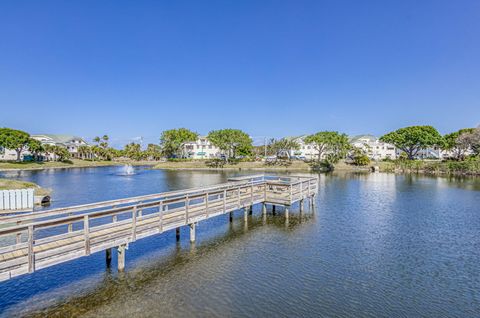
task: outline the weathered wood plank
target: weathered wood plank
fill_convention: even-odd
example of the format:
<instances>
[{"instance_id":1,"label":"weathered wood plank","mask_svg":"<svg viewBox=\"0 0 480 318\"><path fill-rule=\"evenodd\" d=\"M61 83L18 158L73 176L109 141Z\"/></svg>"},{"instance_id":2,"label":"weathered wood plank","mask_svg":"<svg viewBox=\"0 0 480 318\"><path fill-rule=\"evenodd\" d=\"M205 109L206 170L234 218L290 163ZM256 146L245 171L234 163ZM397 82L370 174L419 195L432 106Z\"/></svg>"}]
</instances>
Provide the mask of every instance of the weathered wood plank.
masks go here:
<instances>
[{"instance_id":1,"label":"weathered wood plank","mask_svg":"<svg viewBox=\"0 0 480 318\"><path fill-rule=\"evenodd\" d=\"M254 177L250 176L242 180L215 186L109 201L43 212L38 215L31 214L14 218L0 218L0 224L14 224L0 230L0 237L14 236L12 245L0 246L0 281L97 252L114 247L123 246L138 239L161 233L259 203L289 206L294 202L314 195L318 188L318 178L294 177L289 178L267 177ZM26 233L27 238L26 242L21 243L21 233ZM44 236L37 239L33 236ZM78 229L74 230L75 223ZM79 225L83 223L83 228Z\"/></svg>"}]
</instances>

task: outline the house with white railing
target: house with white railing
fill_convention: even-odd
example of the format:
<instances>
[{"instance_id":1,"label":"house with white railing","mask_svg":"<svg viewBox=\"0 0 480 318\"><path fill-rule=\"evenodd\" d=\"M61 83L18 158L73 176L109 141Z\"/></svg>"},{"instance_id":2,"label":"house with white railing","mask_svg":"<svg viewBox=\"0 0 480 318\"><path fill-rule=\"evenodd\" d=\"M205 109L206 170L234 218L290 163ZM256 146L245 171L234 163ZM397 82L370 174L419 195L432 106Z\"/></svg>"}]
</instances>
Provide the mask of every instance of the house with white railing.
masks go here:
<instances>
[{"instance_id":1,"label":"house with white railing","mask_svg":"<svg viewBox=\"0 0 480 318\"><path fill-rule=\"evenodd\" d=\"M376 137L372 135L359 135L351 137L349 139L350 144L355 147L359 148L364 151L369 158L373 160L394 159L397 157L397 150L395 146L391 144L385 143L381 141Z\"/></svg>"},{"instance_id":2,"label":"house with white railing","mask_svg":"<svg viewBox=\"0 0 480 318\"><path fill-rule=\"evenodd\" d=\"M197 159L209 159L219 157L221 153L221 150L210 142L206 136L199 136L196 141L187 142L182 145L182 152L184 158Z\"/></svg>"}]
</instances>

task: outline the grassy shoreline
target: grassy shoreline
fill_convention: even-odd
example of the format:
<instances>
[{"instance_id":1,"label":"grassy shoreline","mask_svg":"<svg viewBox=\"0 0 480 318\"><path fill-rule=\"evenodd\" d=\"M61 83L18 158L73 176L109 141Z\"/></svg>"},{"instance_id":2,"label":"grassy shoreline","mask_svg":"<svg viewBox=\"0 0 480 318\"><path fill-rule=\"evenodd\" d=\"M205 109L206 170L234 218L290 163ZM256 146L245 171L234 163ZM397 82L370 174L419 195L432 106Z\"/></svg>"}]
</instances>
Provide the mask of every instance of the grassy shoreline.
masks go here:
<instances>
[{"instance_id":1,"label":"grassy shoreline","mask_svg":"<svg viewBox=\"0 0 480 318\"><path fill-rule=\"evenodd\" d=\"M206 162L202 160L197 160L193 161L167 162L158 163L151 169L178 170L205 170L220 171L224 170L231 171L240 170L263 171L267 172L269 171L276 172L283 171L288 172L292 171L307 172L312 172L311 166L307 163L302 161L292 161L288 166L271 166L267 165L263 162L241 162L234 164L228 164L220 168L207 166ZM342 171L370 171L372 166L367 166L361 167L349 165L341 162L335 166L335 170Z\"/></svg>"},{"instance_id":2,"label":"grassy shoreline","mask_svg":"<svg viewBox=\"0 0 480 318\"><path fill-rule=\"evenodd\" d=\"M153 169L177 170L239 171L243 170L271 172L312 172L311 168L309 164L302 161L292 161L288 166L271 166L267 165L263 162L241 162L234 164L229 164L220 168L208 166L205 160L176 161L155 162L149 161L88 161L75 159L68 163L60 162L47 162L43 163L31 162L23 162L19 163L11 162L0 162L0 171L14 171L31 170L54 169L82 168L115 166L119 166L127 164L138 166L142 165L149 166ZM414 173L432 175L459 175L480 176L480 160L474 160L458 162L456 161L415 161L398 160L387 162L373 162L366 166L355 166L347 164L342 161L335 165L335 171L371 171L374 166L378 166L380 172L397 173Z\"/></svg>"},{"instance_id":3,"label":"grassy shoreline","mask_svg":"<svg viewBox=\"0 0 480 318\"><path fill-rule=\"evenodd\" d=\"M381 172L400 173L398 174L409 173L432 175L473 176L480 176L480 160L476 160L456 161L424 161L416 160L412 161L402 160L398 160L390 162L379 162L378 165Z\"/></svg>"},{"instance_id":4,"label":"grassy shoreline","mask_svg":"<svg viewBox=\"0 0 480 318\"><path fill-rule=\"evenodd\" d=\"M32 188L35 189L35 195L42 196L46 196L51 194L51 190L43 188L39 186L39 185L32 182L20 181L22 180L6 179L0 178L0 190L11 190L24 189L28 189Z\"/></svg>"}]
</instances>

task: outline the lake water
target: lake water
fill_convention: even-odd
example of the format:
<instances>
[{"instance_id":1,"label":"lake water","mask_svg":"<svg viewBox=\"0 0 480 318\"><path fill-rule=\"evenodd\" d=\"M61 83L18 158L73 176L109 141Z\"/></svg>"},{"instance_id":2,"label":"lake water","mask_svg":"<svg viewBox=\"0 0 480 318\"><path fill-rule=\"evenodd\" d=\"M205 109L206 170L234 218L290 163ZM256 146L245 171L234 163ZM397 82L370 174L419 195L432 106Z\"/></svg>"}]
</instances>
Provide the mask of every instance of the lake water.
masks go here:
<instances>
[{"instance_id":1,"label":"lake water","mask_svg":"<svg viewBox=\"0 0 480 318\"><path fill-rule=\"evenodd\" d=\"M115 317L401 317L480 317L480 179L449 179L376 173L372 174L333 174L320 176L320 188L315 211L307 209L301 217L296 206L292 207L287 225L282 210L274 216L269 209L266 220L261 217L260 205L255 207L253 216L245 223L239 210L230 224L226 215L200 223L197 229L197 243L190 245L187 229L182 229L181 241L177 244L174 231L141 240L129 245L125 273L117 274L115 254L111 268L106 268L104 253L99 253L0 283L0 316ZM32 181L53 190L53 207L57 207L220 183L239 172L166 171L137 168L138 175L118 176L119 167L1 173L0 177L11 177Z\"/></svg>"}]
</instances>

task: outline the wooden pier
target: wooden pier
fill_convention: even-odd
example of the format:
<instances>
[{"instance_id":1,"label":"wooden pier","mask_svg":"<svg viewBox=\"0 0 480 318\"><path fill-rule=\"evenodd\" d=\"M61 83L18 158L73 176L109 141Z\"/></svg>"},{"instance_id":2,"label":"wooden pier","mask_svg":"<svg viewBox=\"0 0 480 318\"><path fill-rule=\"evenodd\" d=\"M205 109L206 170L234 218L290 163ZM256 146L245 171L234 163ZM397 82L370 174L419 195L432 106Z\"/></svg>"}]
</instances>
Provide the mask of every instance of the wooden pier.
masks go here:
<instances>
[{"instance_id":1,"label":"wooden pier","mask_svg":"<svg viewBox=\"0 0 480 318\"><path fill-rule=\"evenodd\" d=\"M318 181L317 177L291 176L285 177L257 175L229 179L227 183L211 186L122 199L32 213L6 216L0 216L0 282L14 277L105 250L107 263L111 262L112 248L116 248L118 255L118 270L124 270L126 250L129 244L143 238L175 229L177 241L180 239L180 226L190 226L190 242L195 242L196 224L200 221L228 213L232 222L232 212L244 208L245 218L255 204L263 204L262 213L266 213L266 204L272 205L274 211L276 205L284 206L287 219L290 206L298 201L302 212L306 198L312 206L318 190Z\"/></svg>"}]
</instances>

